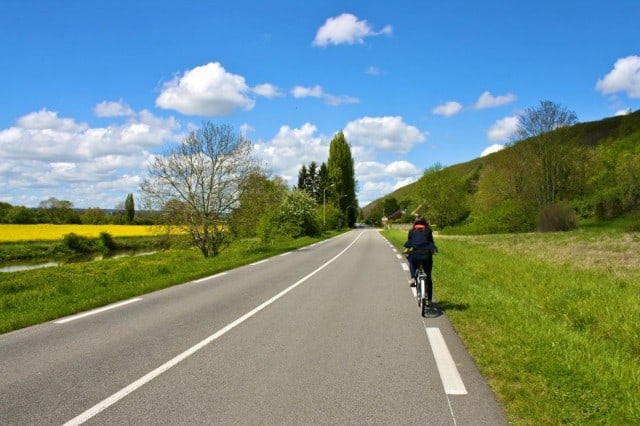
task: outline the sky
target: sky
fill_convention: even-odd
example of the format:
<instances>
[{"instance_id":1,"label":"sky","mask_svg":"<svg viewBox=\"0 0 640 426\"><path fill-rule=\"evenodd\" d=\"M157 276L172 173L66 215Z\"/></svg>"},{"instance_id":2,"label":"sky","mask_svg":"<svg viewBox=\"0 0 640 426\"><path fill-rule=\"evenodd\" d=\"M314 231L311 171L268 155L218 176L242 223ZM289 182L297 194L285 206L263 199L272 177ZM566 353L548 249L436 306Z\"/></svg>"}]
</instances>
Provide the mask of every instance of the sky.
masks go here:
<instances>
[{"instance_id":1,"label":"sky","mask_svg":"<svg viewBox=\"0 0 640 426\"><path fill-rule=\"evenodd\" d=\"M0 202L35 207L51 197L72 202L76 208L116 208L130 192L139 201L141 184L155 155L162 154L204 123L229 126L252 142L254 154L272 174L295 186L301 165L327 161L330 141L341 130L351 147L360 207L418 179L429 166L463 163L499 150L512 140L521 113L547 99L574 111L581 123L640 110L640 0L542 0L525 2L510 0L393 0L254 0L147 0L1 0L0 13Z\"/></svg>"}]
</instances>

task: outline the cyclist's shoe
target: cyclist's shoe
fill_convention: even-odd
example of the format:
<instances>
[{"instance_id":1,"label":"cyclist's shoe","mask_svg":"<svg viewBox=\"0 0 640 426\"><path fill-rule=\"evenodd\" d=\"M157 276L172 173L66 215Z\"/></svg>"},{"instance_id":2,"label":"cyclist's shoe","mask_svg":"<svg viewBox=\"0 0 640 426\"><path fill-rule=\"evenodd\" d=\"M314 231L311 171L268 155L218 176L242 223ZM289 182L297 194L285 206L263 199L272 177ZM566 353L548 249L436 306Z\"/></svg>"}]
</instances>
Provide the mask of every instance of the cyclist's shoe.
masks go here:
<instances>
[{"instance_id":1,"label":"cyclist's shoe","mask_svg":"<svg viewBox=\"0 0 640 426\"><path fill-rule=\"evenodd\" d=\"M415 279L414 280L413 278L409 280L409 283L410 287L414 287L416 286Z\"/></svg>"},{"instance_id":2,"label":"cyclist's shoe","mask_svg":"<svg viewBox=\"0 0 640 426\"><path fill-rule=\"evenodd\" d=\"M426 305L427 307L431 307L433 304L431 300L429 299L426 300Z\"/></svg>"}]
</instances>

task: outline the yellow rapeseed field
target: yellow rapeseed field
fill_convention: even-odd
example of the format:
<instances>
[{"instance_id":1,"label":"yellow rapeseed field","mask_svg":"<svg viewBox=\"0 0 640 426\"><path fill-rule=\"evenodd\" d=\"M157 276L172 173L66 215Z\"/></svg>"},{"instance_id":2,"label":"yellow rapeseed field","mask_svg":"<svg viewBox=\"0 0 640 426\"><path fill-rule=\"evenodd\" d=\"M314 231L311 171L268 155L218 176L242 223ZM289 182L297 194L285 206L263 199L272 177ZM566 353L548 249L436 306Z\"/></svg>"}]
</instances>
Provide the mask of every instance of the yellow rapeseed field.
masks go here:
<instances>
[{"instance_id":1,"label":"yellow rapeseed field","mask_svg":"<svg viewBox=\"0 0 640 426\"><path fill-rule=\"evenodd\" d=\"M143 225L59 225L45 224L23 225L0 224L0 242L24 241L47 240L56 240L61 239L67 234L72 233L91 238L98 237L102 231L108 233L113 237L134 236L151 236L161 234L162 228Z\"/></svg>"}]
</instances>

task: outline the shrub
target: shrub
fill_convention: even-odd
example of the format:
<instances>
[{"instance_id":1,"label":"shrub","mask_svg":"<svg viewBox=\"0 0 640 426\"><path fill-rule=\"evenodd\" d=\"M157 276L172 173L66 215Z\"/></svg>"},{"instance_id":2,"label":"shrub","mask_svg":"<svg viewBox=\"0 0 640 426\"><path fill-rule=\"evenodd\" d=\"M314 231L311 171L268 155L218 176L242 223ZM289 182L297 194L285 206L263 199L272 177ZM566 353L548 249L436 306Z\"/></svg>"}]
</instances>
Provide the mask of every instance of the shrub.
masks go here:
<instances>
[{"instance_id":1,"label":"shrub","mask_svg":"<svg viewBox=\"0 0 640 426\"><path fill-rule=\"evenodd\" d=\"M618 217L624 213L623 203L617 193L614 190L603 192L597 198L595 206L595 211L596 217L600 220L612 219Z\"/></svg>"},{"instance_id":2,"label":"shrub","mask_svg":"<svg viewBox=\"0 0 640 426\"><path fill-rule=\"evenodd\" d=\"M107 253L112 251L116 249L116 244L112 237L109 233L105 232L101 232L99 237L102 246Z\"/></svg>"},{"instance_id":3,"label":"shrub","mask_svg":"<svg viewBox=\"0 0 640 426\"><path fill-rule=\"evenodd\" d=\"M539 214L537 230L541 232L551 232L572 230L577 228L577 216L575 212L568 202L557 202L544 207Z\"/></svg>"},{"instance_id":4,"label":"shrub","mask_svg":"<svg viewBox=\"0 0 640 426\"><path fill-rule=\"evenodd\" d=\"M94 249L94 245L90 239L86 237L81 236L74 233L70 233L63 236L63 245L68 249L74 252L79 253L91 253Z\"/></svg>"}]
</instances>

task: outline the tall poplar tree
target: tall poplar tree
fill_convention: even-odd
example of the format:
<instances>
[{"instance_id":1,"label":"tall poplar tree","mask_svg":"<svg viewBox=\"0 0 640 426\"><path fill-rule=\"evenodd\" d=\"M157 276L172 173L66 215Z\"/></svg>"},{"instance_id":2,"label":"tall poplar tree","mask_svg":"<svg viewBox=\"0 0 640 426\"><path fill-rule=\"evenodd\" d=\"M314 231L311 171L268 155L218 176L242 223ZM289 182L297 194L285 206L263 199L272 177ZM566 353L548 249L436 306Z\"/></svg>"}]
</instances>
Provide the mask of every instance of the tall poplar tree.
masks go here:
<instances>
[{"instance_id":1,"label":"tall poplar tree","mask_svg":"<svg viewBox=\"0 0 640 426\"><path fill-rule=\"evenodd\" d=\"M333 204L336 205L345 216L346 224L350 227L354 226L357 216L358 205L355 191L356 185L354 173L354 163L351 153L350 146L345 139L343 132L341 131L335 135L330 144L327 166L330 185L333 185L331 193Z\"/></svg>"},{"instance_id":2,"label":"tall poplar tree","mask_svg":"<svg viewBox=\"0 0 640 426\"><path fill-rule=\"evenodd\" d=\"M135 214L135 208L133 194L129 193L126 198L124 208L125 206L125 211L127 223L131 224L133 222Z\"/></svg>"}]
</instances>

